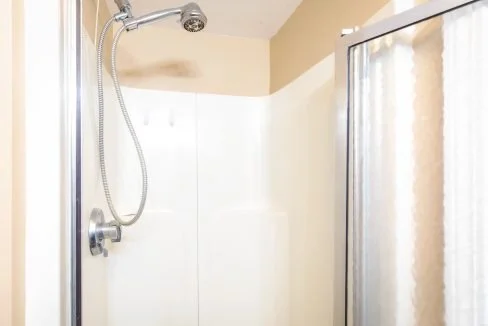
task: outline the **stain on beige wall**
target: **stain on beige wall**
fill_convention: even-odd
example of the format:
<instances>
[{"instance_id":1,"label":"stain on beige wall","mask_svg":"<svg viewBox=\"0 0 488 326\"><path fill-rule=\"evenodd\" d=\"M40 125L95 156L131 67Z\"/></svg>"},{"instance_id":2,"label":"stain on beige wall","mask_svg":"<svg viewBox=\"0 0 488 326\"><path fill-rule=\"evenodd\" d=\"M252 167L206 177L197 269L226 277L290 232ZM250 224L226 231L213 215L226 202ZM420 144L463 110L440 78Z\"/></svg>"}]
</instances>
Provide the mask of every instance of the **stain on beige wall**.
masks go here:
<instances>
[{"instance_id":1,"label":"stain on beige wall","mask_svg":"<svg viewBox=\"0 0 488 326\"><path fill-rule=\"evenodd\" d=\"M139 88L234 95L245 96L263 96L268 94L269 86L269 44L268 40L226 36L204 33L191 33L181 30L166 29L158 26L149 26L122 35L118 48L117 62L120 78L123 85Z\"/></svg>"}]
</instances>

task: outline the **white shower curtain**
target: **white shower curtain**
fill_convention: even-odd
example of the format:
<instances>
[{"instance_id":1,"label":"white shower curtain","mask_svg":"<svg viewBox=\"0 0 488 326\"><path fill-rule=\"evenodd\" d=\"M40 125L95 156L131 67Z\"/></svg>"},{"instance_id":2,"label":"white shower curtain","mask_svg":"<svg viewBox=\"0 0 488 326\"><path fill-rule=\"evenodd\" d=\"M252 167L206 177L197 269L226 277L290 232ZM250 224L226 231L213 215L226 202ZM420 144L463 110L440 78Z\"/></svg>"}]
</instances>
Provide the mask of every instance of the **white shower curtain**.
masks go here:
<instances>
[{"instance_id":1,"label":"white shower curtain","mask_svg":"<svg viewBox=\"0 0 488 326\"><path fill-rule=\"evenodd\" d=\"M483 0L477 3L454 11L445 15L443 22L444 51L443 56L444 91L444 142L445 164L444 170L445 252L445 309L447 326L488 325L488 1Z\"/></svg>"}]
</instances>

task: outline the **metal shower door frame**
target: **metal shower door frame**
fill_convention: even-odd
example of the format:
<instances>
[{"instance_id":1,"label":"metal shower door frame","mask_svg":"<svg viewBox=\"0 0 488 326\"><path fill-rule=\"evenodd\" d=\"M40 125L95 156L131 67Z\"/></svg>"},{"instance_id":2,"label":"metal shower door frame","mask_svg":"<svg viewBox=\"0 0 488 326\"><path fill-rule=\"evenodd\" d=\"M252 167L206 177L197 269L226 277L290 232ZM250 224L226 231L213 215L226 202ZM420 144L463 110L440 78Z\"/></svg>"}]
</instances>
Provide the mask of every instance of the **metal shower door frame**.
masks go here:
<instances>
[{"instance_id":1,"label":"metal shower door frame","mask_svg":"<svg viewBox=\"0 0 488 326\"><path fill-rule=\"evenodd\" d=\"M352 281L352 226L354 201L353 194L353 174L354 154L353 131L355 125L353 107L351 103L352 66L355 66L350 51L355 46L419 23L459 8L483 0L432 0L424 4L342 37L336 42L335 61L335 113L337 125L336 129L335 186L335 253L334 286L334 309L333 326L353 326L352 306L348 302L352 289L347 287Z\"/></svg>"},{"instance_id":2,"label":"metal shower door frame","mask_svg":"<svg viewBox=\"0 0 488 326\"><path fill-rule=\"evenodd\" d=\"M62 161L63 175L62 179L63 201L62 214L67 217L62 222L62 250L61 254L62 260L61 271L62 295L63 301L61 306L62 324L68 326L82 326L81 313L82 306L81 279L81 242L82 232L81 228L82 172L81 160L82 156L82 129L81 122L82 110L81 106L82 86L81 82L82 70L81 44L82 40L81 30L82 26L82 2L87 0L59 0L62 5L62 22L63 38L61 46L62 56L62 76L63 84L62 88L63 118L60 135L62 136Z\"/></svg>"}]
</instances>

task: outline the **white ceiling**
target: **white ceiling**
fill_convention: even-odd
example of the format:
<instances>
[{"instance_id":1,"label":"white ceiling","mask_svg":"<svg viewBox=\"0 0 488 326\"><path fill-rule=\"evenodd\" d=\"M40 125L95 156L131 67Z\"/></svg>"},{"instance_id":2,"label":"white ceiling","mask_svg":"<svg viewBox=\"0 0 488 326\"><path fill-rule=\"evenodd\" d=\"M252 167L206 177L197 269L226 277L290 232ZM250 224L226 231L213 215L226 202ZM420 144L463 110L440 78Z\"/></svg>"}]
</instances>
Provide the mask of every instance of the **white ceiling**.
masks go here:
<instances>
[{"instance_id":1,"label":"white ceiling","mask_svg":"<svg viewBox=\"0 0 488 326\"><path fill-rule=\"evenodd\" d=\"M197 2L208 17L208 24L205 31L211 33L236 36L268 39L274 36L303 0L198 0L194 2ZM186 3L185 0L133 0L132 3L133 12L136 16L157 10L173 7L177 7ZM177 18L171 19L158 23L161 26L172 28L180 28L175 22ZM112 0L105 0L113 14L118 9Z\"/></svg>"}]
</instances>

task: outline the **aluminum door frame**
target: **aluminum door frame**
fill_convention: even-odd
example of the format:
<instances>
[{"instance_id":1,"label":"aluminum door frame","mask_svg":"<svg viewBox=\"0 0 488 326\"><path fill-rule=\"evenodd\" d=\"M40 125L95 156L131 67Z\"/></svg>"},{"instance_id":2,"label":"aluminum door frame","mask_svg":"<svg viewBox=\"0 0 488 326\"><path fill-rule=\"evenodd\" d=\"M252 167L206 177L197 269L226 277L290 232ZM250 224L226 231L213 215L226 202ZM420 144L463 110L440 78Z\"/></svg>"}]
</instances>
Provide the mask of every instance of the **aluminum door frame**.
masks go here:
<instances>
[{"instance_id":1,"label":"aluminum door frame","mask_svg":"<svg viewBox=\"0 0 488 326\"><path fill-rule=\"evenodd\" d=\"M352 230L348 227L351 223L354 202L353 195L353 146L354 114L349 95L353 73L350 68L354 63L349 51L355 46L419 23L448 12L482 0L432 0L426 3L344 36L337 41L335 55L335 115L336 119L335 186L335 230L334 251L335 256L334 265L334 309L333 326L340 326L353 325L347 320L352 318L352 311L348 305L348 278L351 279L352 255L352 246L348 245L352 239Z\"/></svg>"},{"instance_id":2,"label":"aluminum door frame","mask_svg":"<svg viewBox=\"0 0 488 326\"><path fill-rule=\"evenodd\" d=\"M61 255L62 259L60 272L62 288L61 320L63 325L70 326L82 326L81 313L82 306L81 279L81 254L82 250L81 245L82 234L81 227L81 203L82 169L81 162L82 154L81 149L82 135L81 116L82 112L81 105L82 88L81 81L82 68L81 55L82 0L59 0L62 5L62 18L61 27L63 31L61 44L62 58L61 66L62 76L62 118L61 134L62 158L62 217L61 228L62 238Z\"/></svg>"}]
</instances>

